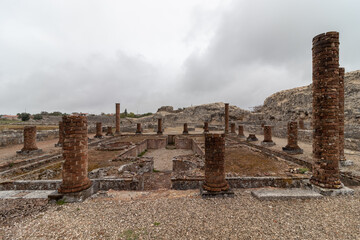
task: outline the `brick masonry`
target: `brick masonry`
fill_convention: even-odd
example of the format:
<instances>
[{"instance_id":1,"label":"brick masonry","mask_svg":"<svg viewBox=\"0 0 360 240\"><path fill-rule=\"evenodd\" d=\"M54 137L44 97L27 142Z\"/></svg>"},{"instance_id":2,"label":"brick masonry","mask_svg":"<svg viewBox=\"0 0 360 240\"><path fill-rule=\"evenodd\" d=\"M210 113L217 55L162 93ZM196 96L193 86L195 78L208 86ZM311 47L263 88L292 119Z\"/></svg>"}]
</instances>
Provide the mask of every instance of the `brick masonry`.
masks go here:
<instances>
[{"instance_id":1,"label":"brick masonry","mask_svg":"<svg viewBox=\"0 0 360 240\"><path fill-rule=\"evenodd\" d=\"M116 129L115 133L118 134L120 134L120 103L116 103Z\"/></svg>"},{"instance_id":2,"label":"brick masonry","mask_svg":"<svg viewBox=\"0 0 360 240\"><path fill-rule=\"evenodd\" d=\"M102 124L101 122L97 122L96 125L96 135L93 137L97 138L101 138L103 137L102 132Z\"/></svg>"},{"instance_id":3,"label":"brick masonry","mask_svg":"<svg viewBox=\"0 0 360 240\"><path fill-rule=\"evenodd\" d=\"M113 132L112 128L113 127L109 126L108 125L107 130L106 136L113 136L114 135Z\"/></svg>"},{"instance_id":4,"label":"brick masonry","mask_svg":"<svg viewBox=\"0 0 360 240\"><path fill-rule=\"evenodd\" d=\"M22 152L25 151L31 151L38 150L38 148L36 144L36 126L25 126L24 129L24 146L21 150Z\"/></svg>"},{"instance_id":5,"label":"brick masonry","mask_svg":"<svg viewBox=\"0 0 360 240\"><path fill-rule=\"evenodd\" d=\"M136 134L141 134L142 133L141 128L141 123L137 123L137 127Z\"/></svg>"},{"instance_id":6,"label":"brick masonry","mask_svg":"<svg viewBox=\"0 0 360 240\"><path fill-rule=\"evenodd\" d=\"M339 84L339 32L328 32L315 36L313 39L312 58L313 57L313 143L313 175L310 181L314 185L325 188L342 188L341 184L339 170Z\"/></svg>"},{"instance_id":7,"label":"brick masonry","mask_svg":"<svg viewBox=\"0 0 360 240\"><path fill-rule=\"evenodd\" d=\"M231 132L232 134L236 134L236 127L235 123L231 123Z\"/></svg>"},{"instance_id":8,"label":"brick masonry","mask_svg":"<svg viewBox=\"0 0 360 240\"><path fill-rule=\"evenodd\" d=\"M225 157L225 134L206 134L205 137L205 180L202 188L210 192L216 192L225 191L229 189L229 185L225 179L225 169L224 165Z\"/></svg>"},{"instance_id":9,"label":"brick masonry","mask_svg":"<svg viewBox=\"0 0 360 240\"><path fill-rule=\"evenodd\" d=\"M299 129L304 130L305 128L304 121L305 120L301 119L298 121L299 127Z\"/></svg>"},{"instance_id":10,"label":"brick masonry","mask_svg":"<svg viewBox=\"0 0 360 240\"><path fill-rule=\"evenodd\" d=\"M204 122L204 128L203 126L204 130L204 133L208 133L209 131L209 127L208 122Z\"/></svg>"},{"instance_id":11,"label":"brick masonry","mask_svg":"<svg viewBox=\"0 0 360 240\"><path fill-rule=\"evenodd\" d=\"M261 144L265 146L271 146L275 145L275 144L272 139L272 127L268 125L264 125L263 130L264 128L264 139Z\"/></svg>"},{"instance_id":12,"label":"brick masonry","mask_svg":"<svg viewBox=\"0 0 360 240\"><path fill-rule=\"evenodd\" d=\"M160 117L158 120L158 127L157 134L163 134L162 129L162 120Z\"/></svg>"},{"instance_id":13,"label":"brick masonry","mask_svg":"<svg viewBox=\"0 0 360 240\"><path fill-rule=\"evenodd\" d=\"M246 140L247 141L258 141L258 140L255 134L249 134L249 135Z\"/></svg>"},{"instance_id":14,"label":"brick masonry","mask_svg":"<svg viewBox=\"0 0 360 240\"><path fill-rule=\"evenodd\" d=\"M345 102L344 87L344 83L345 69L343 68L339 68L339 115L338 113L339 121L339 160L342 161L346 161L346 159L344 153L345 142L344 133L344 127L345 129L344 120L344 108Z\"/></svg>"},{"instance_id":15,"label":"brick masonry","mask_svg":"<svg viewBox=\"0 0 360 240\"><path fill-rule=\"evenodd\" d=\"M63 119L65 135L63 150L63 156L65 160L63 165L62 178L62 183L59 189L59 193L70 193L79 192L83 190L87 189L91 186L91 182L88 177L88 148L87 125L87 120L86 116L64 116Z\"/></svg>"},{"instance_id":16,"label":"brick masonry","mask_svg":"<svg viewBox=\"0 0 360 240\"><path fill-rule=\"evenodd\" d=\"M225 103L225 133L227 134L229 131L229 103Z\"/></svg>"},{"instance_id":17,"label":"brick masonry","mask_svg":"<svg viewBox=\"0 0 360 240\"><path fill-rule=\"evenodd\" d=\"M296 121L292 121L287 123L287 136L288 142L286 146L282 148L283 150L284 151L290 154L302 154L303 152L303 151L298 145L298 124Z\"/></svg>"},{"instance_id":18,"label":"brick masonry","mask_svg":"<svg viewBox=\"0 0 360 240\"><path fill-rule=\"evenodd\" d=\"M239 125L238 128L238 136L241 137L245 137L244 132L244 126L243 125Z\"/></svg>"},{"instance_id":19,"label":"brick masonry","mask_svg":"<svg viewBox=\"0 0 360 240\"><path fill-rule=\"evenodd\" d=\"M183 128L183 134L188 134L188 127L187 123L184 123Z\"/></svg>"}]
</instances>

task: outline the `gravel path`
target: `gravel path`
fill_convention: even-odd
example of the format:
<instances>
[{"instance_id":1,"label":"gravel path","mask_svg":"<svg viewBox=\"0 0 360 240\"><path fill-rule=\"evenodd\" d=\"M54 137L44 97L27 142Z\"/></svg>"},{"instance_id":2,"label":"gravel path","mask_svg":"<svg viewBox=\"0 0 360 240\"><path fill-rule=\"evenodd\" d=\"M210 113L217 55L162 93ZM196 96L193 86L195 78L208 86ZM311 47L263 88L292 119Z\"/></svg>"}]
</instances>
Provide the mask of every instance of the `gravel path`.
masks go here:
<instances>
[{"instance_id":1,"label":"gravel path","mask_svg":"<svg viewBox=\"0 0 360 240\"><path fill-rule=\"evenodd\" d=\"M165 149L152 149L148 150L144 156L149 157L153 157L154 159L154 167L156 170L163 171L172 171L172 158L176 156L183 155L192 154L193 152L192 150L180 149L167 149L163 148Z\"/></svg>"},{"instance_id":2,"label":"gravel path","mask_svg":"<svg viewBox=\"0 0 360 240\"><path fill-rule=\"evenodd\" d=\"M358 188L354 196L326 198L317 200L259 201L254 199L250 194L250 190L235 190L236 197L223 199L201 199L198 195L198 191L178 191L168 190L149 192L121 192L109 191L109 197L101 197L89 199L82 203L59 205L51 205L48 210L27 218L11 227L0 227L0 234L4 235L3 239L288 239L360 239L360 194Z\"/></svg>"}]
</instances>

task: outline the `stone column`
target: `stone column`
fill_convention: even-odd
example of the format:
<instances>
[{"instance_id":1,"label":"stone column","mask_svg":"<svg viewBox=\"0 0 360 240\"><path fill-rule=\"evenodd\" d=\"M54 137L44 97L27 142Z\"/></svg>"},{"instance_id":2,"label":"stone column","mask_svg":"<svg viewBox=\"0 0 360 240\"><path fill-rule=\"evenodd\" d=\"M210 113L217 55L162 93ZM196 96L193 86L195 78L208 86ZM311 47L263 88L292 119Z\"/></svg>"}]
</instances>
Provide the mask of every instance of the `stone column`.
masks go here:
<instances>
[{"instance_id":1,"label":"stone column","mask_svg":"<svg viewBox=\"0 0 360 240\"><path fill-rule=\"evenodd\" d=\"M142 133L141 128L141 123L137 123L137 127L136 134L141 134Z\"/></svg>"},{"instance_id":2,"label":"stone column","mask_svg":"<svg viewBox=\"0 0 360 240\"><path fill-rule=\"evenodd\" d=\"M116 103L116 129L115 134L120 134L120 103Z\"/></svg>"},{"instance_id":3,"label":"stone column","mask_svg":"<svg viewBox=\"0 0 360 240\"><path fill-rule=\"evenodd\" d=\"M208 123L209 122L204 122L204 128L203 126L204 130L204 133L208 133L209 132Z\"/></svg>"},{"instance_id":4,"label":"stone column","mask_svg":"<svg viewBox=\"0 0 360 240\"><path fill-rule=\"evenodd\" d=\"M63 157L65 161L63 165L62 176L63 180L61 185L59 189L59 193L74 193L82 191L88 189L92 184L88 177L88 148L87 125L87 120L86 116L64 116L63 120L65 135L63 150Z\"/></svg>"},{"instance_id":5,"label":"stone column","mask_svg":"<svg viewBox=\"0 0 360 240\"><path fill-rule=\"evenodd\" d=\"M299 147L297 142L298 136L298 123L295 121L291 121L293 122L288 122L287 127L288 143L285 147L281 148L284 149L282 150L289 154L302 154L303 152L303 150Z\"/></svg>"},{"instance_id":6,"label":"stone column","mask_svg":"<svg viewBox=\"0 0 360 240\"><path fill-rule=\"evenodd\" d=\"M188 134L188 128L187 123L184 123L183 130L183 134Z\"/></svg>"},{"instance_id":7,"label":"stone column","mask_svg":"<svg viewBox=\"0 0 360 240\"><path fill-rule=\"evenodd\" d=\"M229 103L225 103L225 133L226 135L229 131Z\"/></svg>"},{"instance_id":8,"label":"stone column","mask_svg":"<svg viewBox=\"0 0 360 240\"><path fill-rule=\"evenodd\" d=\"M64 131L63 122L61 121L59 121L59 140L57 144L55 144L55 147L61 147L63 146L64 136Z\"/></svg>"},{"instance_id":9,"label":"stone column","mask_svg":"<svg viewBox=\"0 0 360 240\"><path fill-rule=\"evenodd\" d=\"M109 126L108 125L107 130L106 136L114 136L112 129L112 128L113 127Z\"/></svg>"},{"instance_id":10,"label":"stone column","mask_svg":"<svg viewBox=\"0 0 360 240\"><path fill-rule=\"evenodd\" d=\"M244 138L245 138L244 131L244 126L243 125L239 125L238 128L238 136Z\"/></svg>"},{"instance_id":11,"label":"stone column","mask_svg":"<svg viewBox=\"0 0 360 240\"><path fill-rule=\"evenodd\" d=\"M235 123L231 123L231 134L236 134L235 125Z\"/></svg>"},{"instance_id":12,"label":"stone column","mask_svg":"<svg viewBox=\"0 0 360 240\"><path fill-rule=\"evenodd\" d=\"M339 175L339 134L340 130L339 125L339 32L329 32L318 35L313 38L313 46L312 50L313 62L313 148L313 175L310 182L319 187L336 189L342 187Z\"/></svg>"},{"instance_id":13,"label":"stone column","mask_svg":"<svg viewBox=\"0 0 360 240\"><path fill-rule=\"evenodd\" d=\"M25 126L24 129L24 147L17 153L29 153L38 150L38 148L36 144L36 126Z\"/></svg>"},{"instance_id":14,"label":"stone column","mask_svg":"<svg viewBox=\"0 0 360 240\"><path fill-rule=\"evenodd\" d=\"M264 140L260 143L264 146L274 146L275 144L272 139L272 127L268 125L264 125Z\"/></svg>"},{"instance_id":15,"label":"stone column","mask_svg":"<svg viewBox=\"0 0 360 240\"><path fill-rule=\"evenodd\" d=\"M163 135L162 126L162 120L160 117L158 120L158 129L157 134L161 135L162 133Z\"/></svg>"},{"instance_id":16,"label":"stone column","mask_svg":"<svg viewBox=\"0 0 360 240\"><path fill-rule=\"evenodd\" d=\"M96 125L96 135L93 137L97 138L101 138L103 137L102 132L102 124L101 122L97 122Z\"/></svg>"},{"instance_id":17,"label":"stone column","mask_svg":"<svg viewBox=\"0 0 360 240\"><path fill-rule=\"evenodd\" d=\"M341 164L344 165L346 164L344 164L346 160L344 153L344 143L345 145L344 138L344 106L345 102L344 89L344 81L345 69L343 68L339 68L339 112L338 116L339 120L339 159Z\"/></svg>"},{"instance_id":18,"label":"stone column","mask_svg":"<svg viewBox=\"0 0 360 240\"><path fill-rule=\"evenodd\" d=\"M218 192L225 191L229 189L229 185L225 179L225 169L224 165L225 159L225 134L206 134L205 137L205 180L203 184L203 189L210 192Z\"/></svg>"}]
</instances>

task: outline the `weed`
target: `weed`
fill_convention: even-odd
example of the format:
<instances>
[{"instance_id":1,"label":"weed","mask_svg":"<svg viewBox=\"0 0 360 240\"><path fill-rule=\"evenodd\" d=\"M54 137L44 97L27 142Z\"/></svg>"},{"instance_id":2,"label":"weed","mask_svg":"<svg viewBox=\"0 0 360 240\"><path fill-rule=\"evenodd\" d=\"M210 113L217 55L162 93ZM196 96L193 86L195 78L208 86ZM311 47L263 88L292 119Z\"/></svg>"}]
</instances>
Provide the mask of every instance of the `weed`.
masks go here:
<instances>
[{"instance_id":1,"label":"weed","mask_svg":"<svg viewBox=\"0 0 360 240\"><path fill-rule=\"evenodd\" d=\"M153 172L160 172L160 170L156 170L158 169L153 168Z\"/></svg>"},{"instance_id":2,"label":"weed","mask_svg":"<svg viewBox=\"0 0 360 240\"><path fill-rule=\"evenodd\" d=\"M160 222L154 222L154 226L159 226L160 224Z\"/></svg>"},{"instance_id":3,"label":"weed","mask_svg":"<svg viewBox=\"0 0 360 240\"><path fill-rule=\"evenodd\" d=\"M309 169L305 168L299 168L298 172L301 174L303 174L309 171Z\"/></svg>"},{"instance_id":4,"label":"weed","mask_svg":"<svg viewBox=\"0 0 360 240\"><path fill-rule=\"evenodd\" d=\"M139 154L138 153L138 157L142 157L147 151L148 150L145 150Z\"/></svg>"},{"instance_id":5,"label":"weed","mask_svg":"<svg viewBox=\"0 0 360 240\"><path fill-rule=\"evenodd\" d=\"M121 237L123 237L127 240L135 240L139 239L139 235L141 234L135 232L133 229L127 229L129 230L125 230L121 235Z\"/></svg>"},{"instance_id":6,"label":"weed","mask_svg":"<svg viewBox=\"0 0 360 240\"><path fill-rule=\"evenodd\" d=\"M65 204L65 200L64 199L60 199L56 201L56 204L59 205L64 205Z\"/></svg>"},{"instance_id":7,"label":"weed","mask_svg":"<svg viewBox=\"0 0 360 240\"><path fill-rule=\"evenodd\" d=\"M8 167L9 166L11 169L14 165L14 163L9 163Z\"/></svg>"}]
</instances>

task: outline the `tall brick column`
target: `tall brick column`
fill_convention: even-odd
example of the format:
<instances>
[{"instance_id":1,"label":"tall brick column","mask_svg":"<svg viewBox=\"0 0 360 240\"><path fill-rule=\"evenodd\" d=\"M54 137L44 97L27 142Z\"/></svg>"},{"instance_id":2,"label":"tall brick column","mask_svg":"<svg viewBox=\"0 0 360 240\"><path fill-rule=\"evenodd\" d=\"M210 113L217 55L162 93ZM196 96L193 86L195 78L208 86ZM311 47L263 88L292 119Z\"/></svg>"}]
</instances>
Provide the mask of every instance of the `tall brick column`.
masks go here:
<instances>
[{"instance_id":1,"label":"tall brick column","mask_svg":"<svg viewBox=\"0 0 360 240\"><path fill-rule=\"evenodd\" d=\"M163 135L162 126L162 120L160 117L158 120L158 129L157 134L161 135L162 133Z\"/></svg>"},{"instance_id":2,"label":"tall brick column","mask_svg":"<svg viewBox=\"0 0 360 240\"><path fill-rule=\"evenodd\" d=\"M226 135L229 131L229 103L225 103L225 133Z\"/></svg>"},{"instance_id":3,"label":"tall brick column","mask_svg":"<svg viewBox=\"0 0 360 240\"><path fill-rule=\"evenodd\" d=\"M120 103L116 103L116 127L115 134L120 134Z\"/></svg>"},{"instance_id":4,"label":"tall brick column","mask_svg":"<svg viewBox=\"0 0 360 240\"><path fill-rule=\"evenodd\" d=\"M21 152L30 152L36 150L38 150L38 148L36 144L36 126L25 126L24 129L24 146L21 150Z\"/></svg>"},{"instance_id":5,"label":"tall brick column","mask_svg":"<svg viewBox=\"0 0 360 240\"><path fill-rule=\"evenodd\" d=\"M101 138L103 137L102 132L102 124L101 122L97 122L96 125L96 135L93 137L97 138Z\"/></svg>"},{"instance_id":6,"label":"tall brick column","mask_svg":"<svg viewBox=\"0 0 360 240\"><path fill-rule=\"evenodd\" d=\"M203 189L212 192L216 192L225 191L229 189L229 185L225 179L225 169L224 165L225 159L225 134L206 134L205 137L205 180L203 185Z\"/></svg>"},{"instance_id":7,"label":"tall brick column","mask_svg":"<svg viewBox=\"0 0 360 240\"><path fill-rule=\"evenodd\" d=\"M141 134L142 133L141 128L141 123L137 123L137 127L136 134Z\"/></svg>"},{"instance_id":8,"label":"tall brick column","mask_svg":"<svg viewBox=\"0 0 360 240\"><path fill-rule=\"evenodd\" d=\"M236 134L236 132L235 127L236 127L235 123L231 123L231 134Z\"/></svg>"},{"instance_id":9,"label":"tall brick column","mask_svg":"<svg viewBox=\"0 0 360 240\"><path fill-rule=\"evenodd\" d=\"M284 151L289 154L302 154L303 152L303 150L299 147L297 142L298 136L298 123L295 121L290 121L292 122L288 122L287 127L288 142L286 146L282 148L283 150Z\"/></svg>"},{"instance_id":10,"label":"tall brick column","mask_svg":"<svg viewBox=\"0 0 360 240\"><path fill-rule=\"evenodd\" d=\"M203 126L204 130L204 133L208 133L209 132L208 123L209 122L204 122L204 128Z\"/></svg>"},{"instance_id":11,"label":"tall brick column","mask_svg":"<svg viewBox=\"0 0 360 240\"><path fill-rule=\"evenodd\" d=\"M58 191L61 193L72 193L79 192L83 190L87 189L91 186L91 182L88 177L88 148L87 125L87 120L86 116L64 116L63 120L65 135L63 150L63 156L65 160L64 165L63 163L62 178L63 178L62 183Z\"/></svg>"},{"instance_id":12,"label":"tall brick column","mask_svg":"<svg viewBox=\"0 0 360 240\"><path fill-rule=\"evenodd\" d=\"M64 131L63 122L61 121L59 121L59 140L57 144L55 144L55 147L61 147L63 146L64 136Z\"/></svg>"},{"instance_id":13,"label":"tall brick column","mask_svg":"<svg viewBox=\"0 0 360 240\"><path fill-rule=\"evenodd\" d=\"M239 125L238 128L238 136L244 138L245 138L244 131L244 126L243 125Z\"/></svg>"},{"instance_id":14,"label":"tall brick column","mask_svg":"<svg viewBox=\"0 0 360 240\"><path fill-rule=\"evenodd\" d=\"M272 139L272 127L268 125L264 125L264 139L261 143L262 145L267 146L274 146L275 144Z\"/></svg>"},{"instance_id":15,"label":"tall brick column","mask_svg":"<svg viewBox=\"0 0 360 240\"><path fill-rule=\"evenodd\" d=\"M114 136L113 131L111 126L109 126L108 125L107 130L106 136Z\"/></svg>"},{"instance_id":16,"label":"tall brick column","mask_svg":"<svg viewBox=\"0 0 360 240\"><path fill-rule=\"evenodd\" d=\"M183 130L183 134L188 134L188 128L187 123L184 123Z\"/></svg>"},{"instance_id":17,"label":"tall brick column","mask_svg":"<svg viewBox=\"0 0 360 240\"><path fill-rule=\"evenodd\" d=\"M315 185L320 187L337 189L342 187L339 176L339 134L340 130L339 125L339 52L339 32L329 32L318 35L313 38L313 46L312 50L313 62L313 147L313 175L310 181Z\"/></svg>"},{"instance_id":18,"label":"tall brick column","mask_svg":"<svg viewBox=\"0 0 360 240\"><path fill-rule=\"evenodd\" d=\"M345 103L344 88L344 83L345 69L343 68L339 68L339 112L338 116L339 120L339 159L341 164L344 165L346 165L344 163L346 160L344 153L344 107Z\"/></svg>"}]
</instances>

